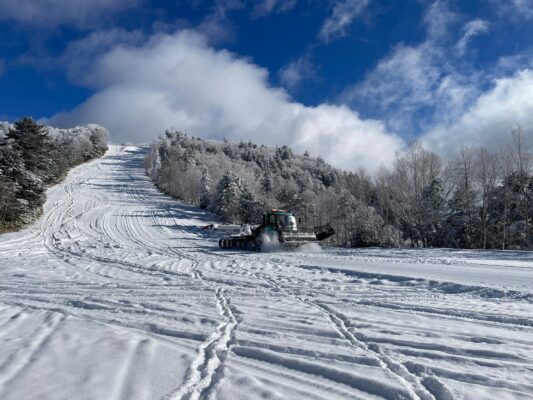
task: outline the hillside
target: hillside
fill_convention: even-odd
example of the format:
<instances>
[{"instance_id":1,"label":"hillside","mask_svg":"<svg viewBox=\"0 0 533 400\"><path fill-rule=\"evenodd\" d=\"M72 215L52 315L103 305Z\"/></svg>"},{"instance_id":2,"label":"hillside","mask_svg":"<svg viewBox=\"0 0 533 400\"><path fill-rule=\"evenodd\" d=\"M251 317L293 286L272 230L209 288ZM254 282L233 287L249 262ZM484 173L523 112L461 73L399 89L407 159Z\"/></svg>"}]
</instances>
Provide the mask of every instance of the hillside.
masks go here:
<instances>
[{"instance_id":1,"label":"hillside","mask_svg":"<svg viewBox=\"0 0 533 400\"><path fill-rule=\"evenodd\" d=\"M533 390L530 371L533 360L533 256L532 252L381 249L327 249L317 253L220 251L216 237L199 228L214 221L211 214L161 194L146 175L143 166L144 149L112 146L106 155L72 169L64 181L50 189L41 219L21 232L0 234L0 396L1 400L68 399L140 400L145 399L377 399L529 399Z\"/></svg>"},{"instance_id":2,"label":"hillside","mask_svg":"<svg viewBox=\"0 0 533 400\"><path fill-rule=\"evenodd\" d=\"M234 223L253 222L260 216L262 211L272 208L286 208L297 214L308 227L331 222L339 234L330 242L341 245L362 246L376 245L385 246L399 244L399 231L385 221L374 208L375 190L371 182L364 172L356 173L342 171L331 166L321 158L295 154L286 146L272 148L247 142L235 143L204 140L178 132L168 132L154 143L145 159L145 169L162 191L188 203L213 211L225 221Z\"/></svg>"},{"instance_id":3,"label":"hillside","mask_svg":"<svg viewBox=\"0 0 533 400\"><path fill-rule=\"evenodd\" d=\"M446 162L436 154L423 148L419 142L413 142L401 153L397 154L392 167L370 177L362 170L357 172L343 171L332 167L321 158L295 154L286 146L271 148L247 142L234 143L204 140L181 133L168 131L153 143L145 161L145 169L161 190L187 203L214 211L222 220L233 223L252 222L265 209L281 207L294 211L309 227L331 222L338 233L329 243L344 246L389 246L525 249L533 248L533 195L532 152L520 127L511 132L508 144L495 153L483 148L464 148Z\"/></svg>"}]
</instances>

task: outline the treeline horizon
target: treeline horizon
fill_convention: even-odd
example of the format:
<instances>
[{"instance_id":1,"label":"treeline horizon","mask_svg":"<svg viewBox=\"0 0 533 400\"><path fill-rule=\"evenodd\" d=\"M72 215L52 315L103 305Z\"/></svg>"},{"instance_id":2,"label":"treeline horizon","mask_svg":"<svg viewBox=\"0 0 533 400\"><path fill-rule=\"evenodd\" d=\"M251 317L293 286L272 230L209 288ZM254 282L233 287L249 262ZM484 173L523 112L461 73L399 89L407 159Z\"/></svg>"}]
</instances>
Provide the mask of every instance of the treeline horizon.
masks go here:
<instances>
[{"instance_id":1,"label":"treeline horizon","mask_svg":"<svg viewBox=\"0 0 533 400\"><path fill-rule=\"evenodd\" d=\"M70 169L85 162L101 156L107 151L108 133L106 129L97 125L67 129L59 129L38 124L30 117L25 117L13 124L5 122L0 122L0 233L21 228L25 225L32 222L41 214L43 205L46 199L46 188L63 180Z\"/></svg>"},{"instance_id":2,"label":"treeline horizon","mask_svg":"<svg viewBox=\"0 0 533 400\"><path fill-rule=\"evenodd\" d=\"M520 127L514 127L508 136L508 145L494 152L482 147L463 147L446 163L437 154L426 149L417 141L410 142L405 152L397 155L391 167L382 169L372 178L362 169L357 172L343 171L331 166L320 157L312 157L308 154L296 155L286 146L272 148L247 142L234 143L200 139L180 132L168 131L153 142L145 159L145 169L159 188L174 197L213 212L227 223L256 223L262 212L272 208L283 208L294 212L308 227L330 222L338 233L329 241L335 245L356 247L369 246L395 246L506 249L533 249L533 233L531 222L533 211L533 177L531 173L531 149Z\"/></svg>"}]
</instances>

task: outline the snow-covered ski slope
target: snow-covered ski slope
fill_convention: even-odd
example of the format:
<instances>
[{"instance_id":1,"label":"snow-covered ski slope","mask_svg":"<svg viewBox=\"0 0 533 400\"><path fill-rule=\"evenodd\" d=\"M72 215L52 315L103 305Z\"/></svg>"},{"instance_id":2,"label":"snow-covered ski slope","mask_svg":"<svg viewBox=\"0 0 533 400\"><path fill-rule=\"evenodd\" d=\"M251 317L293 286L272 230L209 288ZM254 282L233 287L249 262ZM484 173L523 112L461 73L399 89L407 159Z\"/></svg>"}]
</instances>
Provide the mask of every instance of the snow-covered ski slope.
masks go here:
<instances>
[{"instance_id":1,"label":"snow-covered ski slope","mask_svg":"<svg viewBox=\"0 0 533 400\"><path fill-rule=\"evenodd\" d=\"M0 236L0 399L384 399L533 399L533 253L523 252L494 252L438 250L327 250L321 253L242 253L217 249L216 238L206 236L197 228L210 222L209 215L159 194L142 169L142 150L113 146L105 157L74 169L64 183L50 190L43 219L25 231Z\"/></svg>"}]
</instances>

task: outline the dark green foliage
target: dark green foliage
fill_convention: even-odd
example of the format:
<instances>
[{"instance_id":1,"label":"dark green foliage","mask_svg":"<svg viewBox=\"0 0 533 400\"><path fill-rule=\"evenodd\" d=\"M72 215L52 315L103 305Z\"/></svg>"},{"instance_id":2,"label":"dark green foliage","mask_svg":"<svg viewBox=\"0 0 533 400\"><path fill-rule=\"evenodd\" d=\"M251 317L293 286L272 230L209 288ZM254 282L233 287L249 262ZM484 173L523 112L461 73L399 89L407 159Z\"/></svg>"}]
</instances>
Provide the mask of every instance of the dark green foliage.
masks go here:
<instances>
[{"instance_id":1,"label":"dark green foliage","mask_svg":"<svg viewBox=\"0 0 533 400\"><path fill-rule=\"evenodd\" d=\"M448 219L449 237L453 239L455 246L463 248L472 248L476 245L475 235L479 228L480 223L476 198L477 194L476 191L469 187L463 185L457 188L454 192L449 202L450 211L450 215Z\"/></svg>"},{"instance_id":2,"label":"dark green foliage","mask_svg":"<svg viewBox=\"0 0 533 400\"><path fill-rule=\"evenodd\" d=\"M426 186L423 191L423 195L420 208L421 216L420 220L423 224L422 228L426 242L425 246L437 246L442 241L442 237L445 218L448 212L447 202L441 180L437 178L431 181L430 185Z\"/></svg>"},{"instance_id":3,"label":"dark green foliage","mask_svg":"<svg viewBox=\"0 0 533 400\"><path fill-rule=\"evenodd\" d=\"M13 128L8 131L7 138L8 142L11 141L13 150L21 156L26 169L31 172L41 175L45 175L49 166L50 161L44 151L48 146L49 142L47 137L47 133L44 126L39 125L30 118L26 117L15 123Z\"/></svg>"},{"instance_id":4,"label":"dark green foliage","mask_svg":"<svg viewBox=\"0 0 533 400\"><path fill-rule=\"evenodd\" d=\"M37 214L45 199L45 187L41 179L33 173L27 170L20 152L6 146L0 146L0 230L11 228L21 225L29 221Z\"/></svg>"},{"instance_id":5,"label":"dark green foliage","mask_svg":"<svg viewBox=\"0 0 533 400\"><path fill-rule=\"evenodd\" d=\"M490 247L503 248L531 248L533 241L533 231L532 227L533 207L533 176L529 174L516 172L505 178L502 184L496 188L490 200L489 213L490 228L491 234L489 238L489 243Z\"/></svg>"}]
</instances>

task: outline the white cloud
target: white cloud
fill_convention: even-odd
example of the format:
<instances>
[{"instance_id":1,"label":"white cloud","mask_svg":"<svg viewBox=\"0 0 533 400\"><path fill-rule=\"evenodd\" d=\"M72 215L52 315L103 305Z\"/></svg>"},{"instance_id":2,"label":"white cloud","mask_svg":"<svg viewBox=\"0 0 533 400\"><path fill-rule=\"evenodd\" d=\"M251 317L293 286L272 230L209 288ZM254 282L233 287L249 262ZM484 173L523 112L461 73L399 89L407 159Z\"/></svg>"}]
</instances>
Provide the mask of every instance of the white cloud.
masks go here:
<instances>
[{"instance_id":1,"label":"white cloud","mask_svg":"<svg viewBox=\"0 0 533 400\"><path fill-rule=\"evenodd\" d=\"M405 135L416 135L429 129L437 124L448 123L457 119L477 98L480 92L480 75L470 69L464 67L464 63L458 58L454 46L455 40L454 28L461 16L451 11L445 1L435 1L428 6L423 18L426 31L426 39L418 45L410 46L400 43L371 70L366 75L363 80L345 89L340 98L343 101L365 110L371 115L377 115L384 120L391 131ZM480 30L480 23L466 24L471 38L475 29Z\"/></svg>"},{"instance_id":2,"label":"white cloud","mask_svg":"<svg viewBox=\"0 0 533 400\"><path fill-rule=\"evenodd\" d=\"M403 143L397 136L388 134L384 126L380 121L372 120L364 120L355 112L351 110L346 106L338 106L323 104L316 107L303 107L298 104L297 113L288 128L287 132L292 134L292 139L289 143L300 151L307 149L313 154L323 155L332 164L346 169L355 170L359 166L365 167L372 173L376 172L381 166L390 166L396 153L403 148Z\"/></svg>"},{"instance_id":3,"label":"white cloud","mask_svg":"<svg viewBox=\"0 0 533 400\"><path fill-rule=\"evenodd\" d=\"M510 128L516 124L523 126L527 136L533 141L533 58L531 54L521 54L500 59L492 69L477 71L462 57L473 37L488 32L489 27L486 21L476 19L465 24L459 36L454 28L462 17L448 10L446 2L437 0L428 6L424 19L426 30L426 40L416 46L398 45L367 74L364 80L346 89L341 99L359 107L366 106L370 115L377 115L383 120L390 131L407 135L422 135L421 140L426 147L446 157L452 156L462 145L473 146L482 145L494 150L508 142Z\"/></svg>"},{"instance_id":4,"label":"white cloud","mask_svg":"<svg viewBox=\"0 0 533 400\"><path fill-rule=\"evenodd\" d=\"M413 135L428 128L431 124L455 119L478 95L476 76L463 76L451 63L446 52L432 41L429 40L415 47L400 44L371 71L367 75L364 80L346 89L341 97L342 101L371 110L374 114L382 116L391 130L406 135Z\"/></svg>"},{"instance_id":5,"label":"white cloud","mask_svg":"<svg viewBox=\"0 0 533 400\"><path fill-rule=\"evenodd\" d=\"M453 28L462 17L448 10L445 1L435 1L428 8L424 17L427 39L416 46L399 45L370 71L362 82L357 83L344 92L342 99L356 106L367 106L372 115L379 115L390 131L407 135L420 135L424 145L446 157L453 155L462 145L481 146L496 149L508 141L510 128L515 124L523 125L527 135L533 139L533 88L532 56L524 54L500 59L493 69L479 72L470 67L461 55L467 50L470 41L474 36L487 33L489 28L487 21L476 19L465 24L459 37Z\"/></svg>"},{"instance_id":6,"label":"white cloud","mask_svg":"<svg viewBox=\"0 0 533 400\"><path fill-rule=\"evenodd\" d=\"M344 106L324 105L307 107L292 100L285 91L268 85L268 72L247 60L224 50L216 50L208 46L204 37L192 31L182 31L172 35L158 33L141 44L122 44L112 48L96 58L87 74L95 94L72 111L55 115L48 122L62 126L69 126L93 122L106 126L115 141L147 142L168 128L174 127L202 137L234 140L247 139L266 144L287 144L302 152L308 150L316 155L321 155L339 167L354 169L361 164L374 172L382 163L389 164L397 150L402 147L402 141L396 136L388 133L381 122L361 119L357 113Z\"/></svg>"},{"instance_id":7,"label":"white cloud","mask_svg":"<svg viewBox=\"0 0 533 400\"><path fill-rule=\"evenodd\" d=\"M290 89L294 89L298 87L304 80L309 79L317 79L318 75L316 70L309 56L303 56L293 61L292 61L283 67L279 72L279 78L282 84L286 87Z\"/></svg>"},{"instance_id":8,"label":"white cloud","mask_svg":"<svg viewBox=\"0 0 533 400\"><path fill-rule=\"evenodd\" d=\"M511 2L518 11L522 13L526 13L529 17L533 16L533 0L512 0Z\"/></svg>"},{"instance_id":9,"label":"white cloud","mask_svg":"<svg viewBox=\"0 0 533 400\"><path fill-rule=\"evenodd\" d=\"M507 56L503 56L499 58L495 67L497 75L502 76L507 76L512 74L517 71L525 69L533 69L533 49L531 48L527 50L520 53Z\"/></svg>"},{"instance_id":10,"label":"white cloud","mask_svg":"<svg viewBox=\"0 0 533 400\"><path fill-rule=\"evenodd\" d=\"M436 0L428 6L424 14L423 19L427 34L429 40L434 42L445 41L449 39L451 26L457 21L458 15L448 7L448 1L444 0Z\"/></svg>"},{"instance_id":11,"label":"white cloud","mask_svg":"<svg viewBox=\"0 0 533 400\"><path fill-rule=\"evenodd\" d=\"M208 39L209 43L213 45L231 42L235 41L236 35L235 28L232 21L224 14L214 13L205 17L201 23L195 29L200 32Z\"/></svg>"},{"instance_id":12,"label":"white cloud","mask_svg":"<svg viewBox=\"0 0 533 400\"><path fill-rule=\"evenodd\" d=\"M59 61L66 67L70 79L75 83L88 86L92 85L91 67L86 61L97 59L107 52L114 48L121 46L140 44L145 40L145 36L139 31L128 31L118 28L106 31L95 31L83 38L69 43ZM32 62L35 64L43 60L37 60Z\"/></svg>"},{"instance_id":13,"label":"white cloud","mask_svg":"<svg viewBox=\"0 0 533 400\"><path fill-rule=\"evenodd\" d=\"M203 17L202 21L194 28L189 26L189 29L194 29L202 34L208 41L212 45L218 45L234 41L236 37L236 28L230 16L231 12L242 10L246 7L246 2L243 0L215 0L212 12ZM171 32L166 33L173 33L181 28L177 27ZM187 27L181 27L183 29Z\"/></svg>"},{"instance_id":14,"label":"white cloud","mask_svg":"<svg viewBox=\"0 0 533 400\"><path fill-rule=\"evenodd\" d=\"M333 9L332 13L323 23L319 36L324 42L330 42L346 35L347 30L354 20L362 14L370 3L370 0L344 0L337 3Z\"/></svg>"},{"instance_id":15,"label":"white cloud","mask_svg":"<svg viewBox=\"0 0 533 400\"><path fill-rule=\"evenodd\" d=\"M89 24L93 24L110 15L128 8L138 6L142 0L36 0L0 0L0 19L7 20L12 20L27 26L36 26L43 27L61 25L73 25L79 27L85 27Z\"/></svg>"},{"instance_id":16,"label":"white cloud","mask_svg":"<svg viewBox=\"0 0 533 400\"><path fill-rule=\"evenodd\" d=\"M472 38L476 36L482 35L488 33L489 29L489 22L479 19L475 19L467 23L464 28L464 33L460 40L457 42L456 47L457 51L462 55L465 54L468 45Z\"/></svg>"},{"instance_id":17,"label":"white cloud","mask_svg":"<svg viewBox=\"0 0 533 400\"><path fill-rule=\"evenodd\" d=\"M509 141L509 133L513 125L519 124L523 127L525 133L529 140L533 140L533 71L528 69L521 71L510 77L497 79L491 89L480 95L474 105L469 109L456 121L450 124L438 125L423 136L422 140L425 145L445 156L452 155L461 145L472 146L484 146L496 150Z\"/></svg>"},{"instance_id":18,"label":"white cloud","mask_svg":"<svg viewBox=\"0 0 533 400\"><path fill-rule=\"evenodd\" d=\"M365 101L373 102L377 106L384 110L392 106L397 107L399 103L408 102L412 105L424 103L431 100L431 93L441 75L439 68L433 60L438 56L431 46L422 45L417 47L412 47L399 44L389 56L381 60L374 69L367 76L365 80L351 89L350 93L345 93L351 97L359 97Z\"/></svg>"},{"instance_id":19,"label":"white cloud","mask_svg":"<svg viewBox=\"0 0 533 400\"><path fill-rule=\"evenodd\" d=\"M261 0L263 1L258 1L252 11L252 15L256 17L264 17L273 13L281 13L286 12L292 9L296 4L298 0Z\"/></svg>"},{"instance_id":20,"label":"white cloud","mask_svg":"<svg viewBox=\"0 0 533 400\"><path fill-rule=\"evenodd\" d=\"M499 0L487 0L493 4L497 12L505 17L509 17L516 20L523 19L528 19L533 18L533 0L507 0L503 1Z\"/></svg>"}]
</instances>

